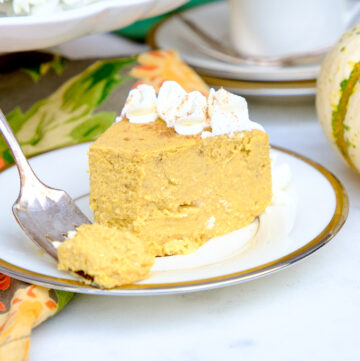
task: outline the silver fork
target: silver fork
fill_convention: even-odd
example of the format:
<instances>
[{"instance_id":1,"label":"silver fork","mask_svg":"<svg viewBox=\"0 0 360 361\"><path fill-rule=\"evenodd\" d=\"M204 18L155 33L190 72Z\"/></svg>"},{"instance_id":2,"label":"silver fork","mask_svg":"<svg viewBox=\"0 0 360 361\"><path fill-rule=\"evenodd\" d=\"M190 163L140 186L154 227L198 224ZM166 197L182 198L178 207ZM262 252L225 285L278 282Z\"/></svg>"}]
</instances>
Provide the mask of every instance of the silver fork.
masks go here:
<instances>
[{"instance_id":1,"label":"silver fork","mask_svg":"<svg viewBox=\"0 0 360 361\"><path fill-rule=\"evenodd\" d=\"M21 149L2 111L0 109L0 130L14 158L20 177L20 192L18 197L12 208L13 213L17 221L23 230L31 240L35 242L40 248L57 260L57 251L53 241L62 242L66 239L68 231L74 230L82 224L91 223L85 215L80 210L68 194L63 191L48 187L39 180L33 171Z\"/></svg>"}]
</instances>

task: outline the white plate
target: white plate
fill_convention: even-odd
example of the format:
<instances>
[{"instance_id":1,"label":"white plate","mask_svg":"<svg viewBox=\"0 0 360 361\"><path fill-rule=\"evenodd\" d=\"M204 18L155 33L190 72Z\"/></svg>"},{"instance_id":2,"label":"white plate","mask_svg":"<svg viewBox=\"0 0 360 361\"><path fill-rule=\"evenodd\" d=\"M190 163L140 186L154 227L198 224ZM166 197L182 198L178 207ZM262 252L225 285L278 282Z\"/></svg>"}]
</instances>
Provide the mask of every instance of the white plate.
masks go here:
<instances>
[{"instance_id":1,"label":"white plate","mask_svg":"<svg viewBox=\"0 0 360 361\"><path fill-rule=\"evenodd\" d=\"M254 229L250 227L210 241L193 254L186 256L178 256L158 258L153 268L151 277L147 280L131 285L109 290L104 290L88 286L78 281L69 274L57 270L55 261L40 252L38 248L25 236L12 215L11 207L17 196L19 180L16 168L12 167L0 174L1 203L0 208L0 271L22 280L54 288L83 293L114 295L134 295L165 294L195 291L230 285L257 278L284 268L314 252L332 238L339 230L345 221L348 210L347 196L339 181L329 172L316 163L283 149L275 148L277 164L286 163L290 166L293 178L293 184L298 195L297 215L292 231L285 237L279 237L270 241L268 239L246 242L253 235ZM31 163L35 171L46 184L68 191L73 198L78 198L78 204L88 214L87 192L88 194L87 155L88 143L50 152L31 159ZM248 246L244 252L244 245Z\"/></svg>"},{"instance_id":2,"label":"white plate","mask_svg":"<svg viewBox=\"0 0 360 361\"><path fill-rule=\"evenodd\" d=\"M206 43L201 39L180 20L175 16L171 16L157 26L149 38L150 44L158 48L173 49L177 49L184 60L201 74L222 78L238 80L259 81L290 81L315 79L320 69L320 62L306 65L275 67L230 64L210 57L201 52L201 45L206 47ZM183 14L210 35L220 41L230 46L228 30L229 25L229 7L228 2L215 2L184 11Z\"/></svg>"},{"instance_id":3,"label":"white plate","mask_svg":"<svg viewBox=\"0 0 360 361\"><path fill-rule=\"evenodd\" d=\"M136 21L144 18L154 16L176 8L186 2L186 0L106 0L92 4L82 7L47 16L0 17L0 53L40 49L57 45L84 35L105 32L115 30L131 24Z\"/></svg>"}]
</instances>

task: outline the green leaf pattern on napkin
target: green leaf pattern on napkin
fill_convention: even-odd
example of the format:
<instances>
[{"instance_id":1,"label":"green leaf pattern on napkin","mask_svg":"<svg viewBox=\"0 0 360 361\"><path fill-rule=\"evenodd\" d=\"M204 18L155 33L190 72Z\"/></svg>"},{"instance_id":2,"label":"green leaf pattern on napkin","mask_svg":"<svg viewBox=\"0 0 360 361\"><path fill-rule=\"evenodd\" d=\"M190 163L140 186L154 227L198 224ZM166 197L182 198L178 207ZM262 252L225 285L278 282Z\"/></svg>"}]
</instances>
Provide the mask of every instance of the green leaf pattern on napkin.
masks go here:
<instances>
[{"instance_id":1,"label":"green leaf pattern on napkin","mask_svg":"<svg viewBox=\"0 0 360 361\"><path fill-rule=\"evenodd\" d=\"M54 294L55 293L57 300L57 308L56 313L60 312L61 311L63 307L65 307L68 303L73 297L74 295L73 293L59 290L53 290Z\"/></svg>"},{"instance_id":2,"label":"green leaf pattern on napkin","mask_svg":"<svg viewBox=\"0 0 360 361\"><path fill-rule=\"evenodd\" d=\"M53 59L51 61L37 64L34 66L29 66L22 68L22 72L23 71L29 75L36 84L39 81L47 74L49 70L53 69L56 73L57 75L61 75L63 72L66 64L66 60L58 55L54 55Z\"/></svg>"},{"instance_id":3,"label":"green leaf pattern on napkin","mask_svg":"<svg viewBox=\"0 0 360 361\"><path fill-rule=\"evenodd\" d=\"M130 75L121 75L121 71L126 67L135 63L136 57L106 60L101 60L94 63L83 72L67 81L48 97L37 102L28 110L24 112L18 107L6 115L8 120L27 156L41 153L48 150L93 140L102 133L113 123L116 112L94 112L110 95L117 87L132 79ZM0 139L0 156L8 163L12 163L12 158L4 141Z\"/></svg>"}]
</instances>

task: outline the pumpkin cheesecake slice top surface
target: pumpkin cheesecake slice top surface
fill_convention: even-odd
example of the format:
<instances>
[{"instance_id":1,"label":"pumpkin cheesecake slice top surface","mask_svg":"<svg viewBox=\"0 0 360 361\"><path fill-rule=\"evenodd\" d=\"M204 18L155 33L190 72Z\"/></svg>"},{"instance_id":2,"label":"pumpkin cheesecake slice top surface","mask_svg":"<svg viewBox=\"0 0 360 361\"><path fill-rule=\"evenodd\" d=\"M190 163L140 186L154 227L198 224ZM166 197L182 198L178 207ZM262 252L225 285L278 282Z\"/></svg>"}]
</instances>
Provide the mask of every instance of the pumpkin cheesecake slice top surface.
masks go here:
<instances>
[{"instance_id":1,"label":"pumpkin cheesecake slice top surface","mask_svg":"<svg viewBox=\"0 0 360 361\"><path fill-rule=\"evenodd\" d=\"M151 86L142 85L131 91L122 113L115 123L91 145L89 153L90 185L90 207L94 212L95 223L130 232L147 245L156 256L162 256L191 253L210 238L228 233L247 225L263 212L271 202L272 190L270 151L268 136L260 125L249 120L246 101L241 97L232 94L223 89L217 91L211 90L208 98L198 92L186 93L176 82L165 82L157 95Z\"/></svg>"}]
</instances>

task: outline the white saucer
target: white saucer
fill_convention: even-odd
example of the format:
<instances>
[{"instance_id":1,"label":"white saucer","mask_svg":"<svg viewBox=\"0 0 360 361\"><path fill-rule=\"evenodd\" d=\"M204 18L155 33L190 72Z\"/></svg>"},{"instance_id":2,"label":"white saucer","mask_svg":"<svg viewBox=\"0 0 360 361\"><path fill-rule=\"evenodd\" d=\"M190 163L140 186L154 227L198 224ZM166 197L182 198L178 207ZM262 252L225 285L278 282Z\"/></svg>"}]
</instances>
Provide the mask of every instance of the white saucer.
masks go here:
<instances>
[{"instance_id":1,"label":"white saucer","mask_svg":"<svg viewBox=\"0 0 360 361\"><path fill-rule=\"evenodd\" d=\"M223 87L232 92L245 96L270 97L286 97L290 96L293 97L312 96L316 94L316 81L314 80L278 82L268 81L265 82L255 81L233 80L202 75L203 80L210 86L216 88Z\"/></svg>"},{"instance_id":2,"label":"white saucer","mask_svg":"<svg viewBox=\"0 0 360 361\"><path fill-rule=\"evenodd\" d=\"M200 74L225 79L255 81L297 81L315 79L320 69L320 62L304 65L277 67L272 67L230 64L210 57L202 53L199 44L206 45L201 39L180 20L174 15L169 17L158 25L149 36L149 44L158 48L176 49L180 54L184 61L196 69ZM223 43L229 44L228 23L229 25L229 6L227 1L212 3L200 6L184 11L183 14L210 35Z\"/></svg>"},{"instance_id":3,"label":"white saucer","mask_svg":"<svg viewBox=\"0 0 360 361\"><path fill-rule=\"evenodd\" d=\"M166 257L157 259L149 279L132 285L106 290L88 286L67 273L58 271L54 260L42 253L24 234L12 215L11 207L18 194L19 180L16 168L12 167L0 174L1 203L0 208L0 271L24 281L58 289L82 293L113 295L147 295L179 293L197 291L230 285L254 279L282 269L306 257L329 241L340 229L346 219L348 211L348 203L346 193L338 180L323 167L305 158L280 148L274 148L277 164L285 163L289 165L293 179L292 183L298 196L297 211L293 229L289 232L283 229L289 226L279 218L274 237L269 237L269 232L256 232L256 224L224 236L211 240L196 252L187 256ZM42 181L54 187L66 190L74 198L78 198L78 203L85 213L89 213L87 196L88 192L87 155L89 144L83 144L50 152L31 159L31 164Z\"/></svg>"}]
</instances>

